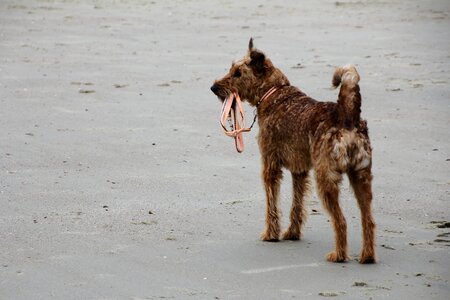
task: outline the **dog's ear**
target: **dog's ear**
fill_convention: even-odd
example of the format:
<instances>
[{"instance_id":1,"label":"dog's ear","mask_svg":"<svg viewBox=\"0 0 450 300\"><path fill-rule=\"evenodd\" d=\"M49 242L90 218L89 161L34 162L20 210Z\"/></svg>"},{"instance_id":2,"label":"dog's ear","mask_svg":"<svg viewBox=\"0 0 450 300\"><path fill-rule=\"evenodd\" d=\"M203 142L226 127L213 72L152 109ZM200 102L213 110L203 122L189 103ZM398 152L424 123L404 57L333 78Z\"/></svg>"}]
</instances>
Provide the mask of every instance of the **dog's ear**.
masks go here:
<instances>
[{"instance_id":1,"label":"dog's ear","mask_svg":"<svg viewBox=\"0 0 450 300\"><path fill-rule=\"evenodd\" d=\"M252 69L254 73L259 75L264 74L265 70L265 54L257 50L254 49L250 51L250 60L251 58L249 65Z\"/></svg>"},{"instance_id":2,"label":"dog's ear","mask_svg":"<svg viewBox=\"0 0 450 300\"><path fill-rule=\"evenodd\" d=\"M256 75L263 75L266 69L265 61L266 59L264 53L261 52L257 50L254 46L253 42L253 38L250 38L248 49L248 55L250 58L249 66L251 67L253 71Z\"/></svg>"}]
</instances>

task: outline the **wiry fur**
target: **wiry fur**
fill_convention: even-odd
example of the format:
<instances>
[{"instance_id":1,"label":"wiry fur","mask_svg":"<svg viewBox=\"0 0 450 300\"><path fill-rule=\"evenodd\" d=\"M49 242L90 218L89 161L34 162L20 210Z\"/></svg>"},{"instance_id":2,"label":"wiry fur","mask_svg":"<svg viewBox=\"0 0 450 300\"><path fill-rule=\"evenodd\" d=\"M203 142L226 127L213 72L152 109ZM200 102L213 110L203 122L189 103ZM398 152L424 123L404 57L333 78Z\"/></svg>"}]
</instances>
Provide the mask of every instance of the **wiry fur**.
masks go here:
<instances>
[{"instance_id":1,"label":"wiry fur","mask_svg":"<svg viewBox=\"0 0 450 300\"><path fill-rule=\"evenodd\" d=\"M363 235L363 245L359 261L363 263L375 263L374 241L375 237L375 224L371 211L372 192L371 187L372 176L371 171L371 149L366 121L360 119L361 98L358 83L360 78L355 67L351 65L336 69L332 82L335 87L341 86L337 102L319 102L311 98L296 87L291 86L285 75L261 52L254 48L251 39L248 52L242 60L233 64L229 72L222 79L215 81L211 89L222 101L232 92L236 92L251 105L257 105L265 93L274 86L280 88L257 106L259 129L258 141L262 159L263 169L262 173L266 194L266 228L260 237L265 241L278 241L280 237L280 227L278 205L278 199L283 167L291 172L293 180L293 199L290 217L290 227L282 234L283 239L300 240L302 227L306 218L304 198L309 188L309 171L314 168L318 191L324 207L330 215L335 233L335 250L326 255L329 261L342 262L348 259L346 221L339 204L339 187L343 175L347 173L361 212Z\"/></svg>"}]
</instances>

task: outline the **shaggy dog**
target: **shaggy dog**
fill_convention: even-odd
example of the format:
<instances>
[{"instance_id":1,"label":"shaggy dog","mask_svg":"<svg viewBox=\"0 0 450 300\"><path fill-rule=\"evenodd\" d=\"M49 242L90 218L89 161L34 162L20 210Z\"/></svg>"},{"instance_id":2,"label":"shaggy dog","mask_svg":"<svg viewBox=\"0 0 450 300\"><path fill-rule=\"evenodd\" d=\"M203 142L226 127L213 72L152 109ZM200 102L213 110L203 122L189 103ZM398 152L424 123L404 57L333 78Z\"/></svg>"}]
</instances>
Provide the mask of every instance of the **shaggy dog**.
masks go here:
<instances>
[{"instance_id":1,"label":"shaggy dog","mask_svg":"<svg viewBox=\"0 0 450 300\"><path fill-rule=\"evenodd\" d=\"M335 249L326 256L327 260L334 262L345 262L348 258L346 221L339 204L339 188L343 174L347 174L360 208L363 232L363 243L359 263L375 263L374 241L375 237L375 224L371 211L372 192L371 187L371 148L366 121L360 118L361 95L358 83L360 79L355 67L350 65L339 68L335 71L332 81L334 87L341 86L337 102L320 102L313 99L296 87L291 85L286 76L268 59L264 53L254 48L252 39L250 39L248 53L242 60L233 63L228 73L221 79L215 81L211 89L223 102L231 93L237 93L243 100L256 107L259 127L258 142L262 158L263 169L262 174L266 195L266 227L260 238L265 241L279 241L280 231L278 200L283 167L290 171L293 179L293 200L290 215L290 227L280 236L286 240L299 240L306 215L304 197L309 188L309 170L314 169L318 192L324 206L331 217L335 235Z\"/></svg>"}]
</instances>

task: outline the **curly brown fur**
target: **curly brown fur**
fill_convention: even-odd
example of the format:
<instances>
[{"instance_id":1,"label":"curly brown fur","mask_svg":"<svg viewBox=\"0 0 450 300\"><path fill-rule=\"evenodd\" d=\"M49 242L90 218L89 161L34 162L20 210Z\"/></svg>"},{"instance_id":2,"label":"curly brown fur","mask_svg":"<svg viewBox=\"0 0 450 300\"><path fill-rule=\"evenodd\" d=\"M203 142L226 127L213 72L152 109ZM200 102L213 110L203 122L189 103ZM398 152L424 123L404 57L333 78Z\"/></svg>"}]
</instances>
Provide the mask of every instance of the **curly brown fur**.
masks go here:
<instances>
[{"instance_id":1,"label":"curly brown fur","mask_svg":"<svg viewBox=\"0 0 450 300\"><path fill-rule=\"evenodd\" d=\"M263 166L262 176L266 194L266 227L260 238L265 241L278 241L280 237L280 227L278 207L278 199L283 167L291 172L293 180L293 200L290 216L290 225L287 231L282 235L282 239L299 240L306 217L304 198L309 189L309 170L314 169L318 192L324 207L330 215L335 233L335 250L326 255L329 261L342 262L348 260L346 221L339 204L339 186L342 180L343 174L347 174L360 208L363 231L363 244L359 262L364 263L375 263L375 224L371 211L372 192L371 187L372 176L371 171L371 148L366 121L360 118L361 97L358 83L360 79L355 67L351 65L339 68L335 71L332 82L335 87L341 86L337 103L315 101L296 87L292 86L286 76L260 51L254 48L251 39L248 52L243 59L232 64L230 71L221 79L216 81L210 89L223 101L231 92L236 92L251 105L257 107L259 130L258 140ZM278 87L277 91L258 105L264 94L272 87Z\"/></svg>"}]
</instances>

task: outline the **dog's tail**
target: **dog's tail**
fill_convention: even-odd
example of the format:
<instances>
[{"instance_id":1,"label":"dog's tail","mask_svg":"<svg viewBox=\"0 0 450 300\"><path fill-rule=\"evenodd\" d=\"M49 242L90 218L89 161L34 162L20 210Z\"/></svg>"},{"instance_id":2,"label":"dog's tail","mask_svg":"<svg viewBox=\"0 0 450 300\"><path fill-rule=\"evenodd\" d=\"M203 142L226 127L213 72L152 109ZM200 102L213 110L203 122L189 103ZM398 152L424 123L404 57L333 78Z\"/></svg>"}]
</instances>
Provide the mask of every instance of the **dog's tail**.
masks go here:
<instances>
[{"instance_id":1,"label":"dog's tail","mask_svg":"<svg viewBox=\"0 0 450 300\"><path fill-rule=\"evenodd\" d=\"M346 66L337 68L334 73L332 81L333 87L337 88L340 84L341 86L337 103L338 103L337 109L339 122L342 126L348 128L356 127L360 124L361 102L360 88L358 84L360 77L354 65L346 65Z\"/></svg>"}]
</instances>

